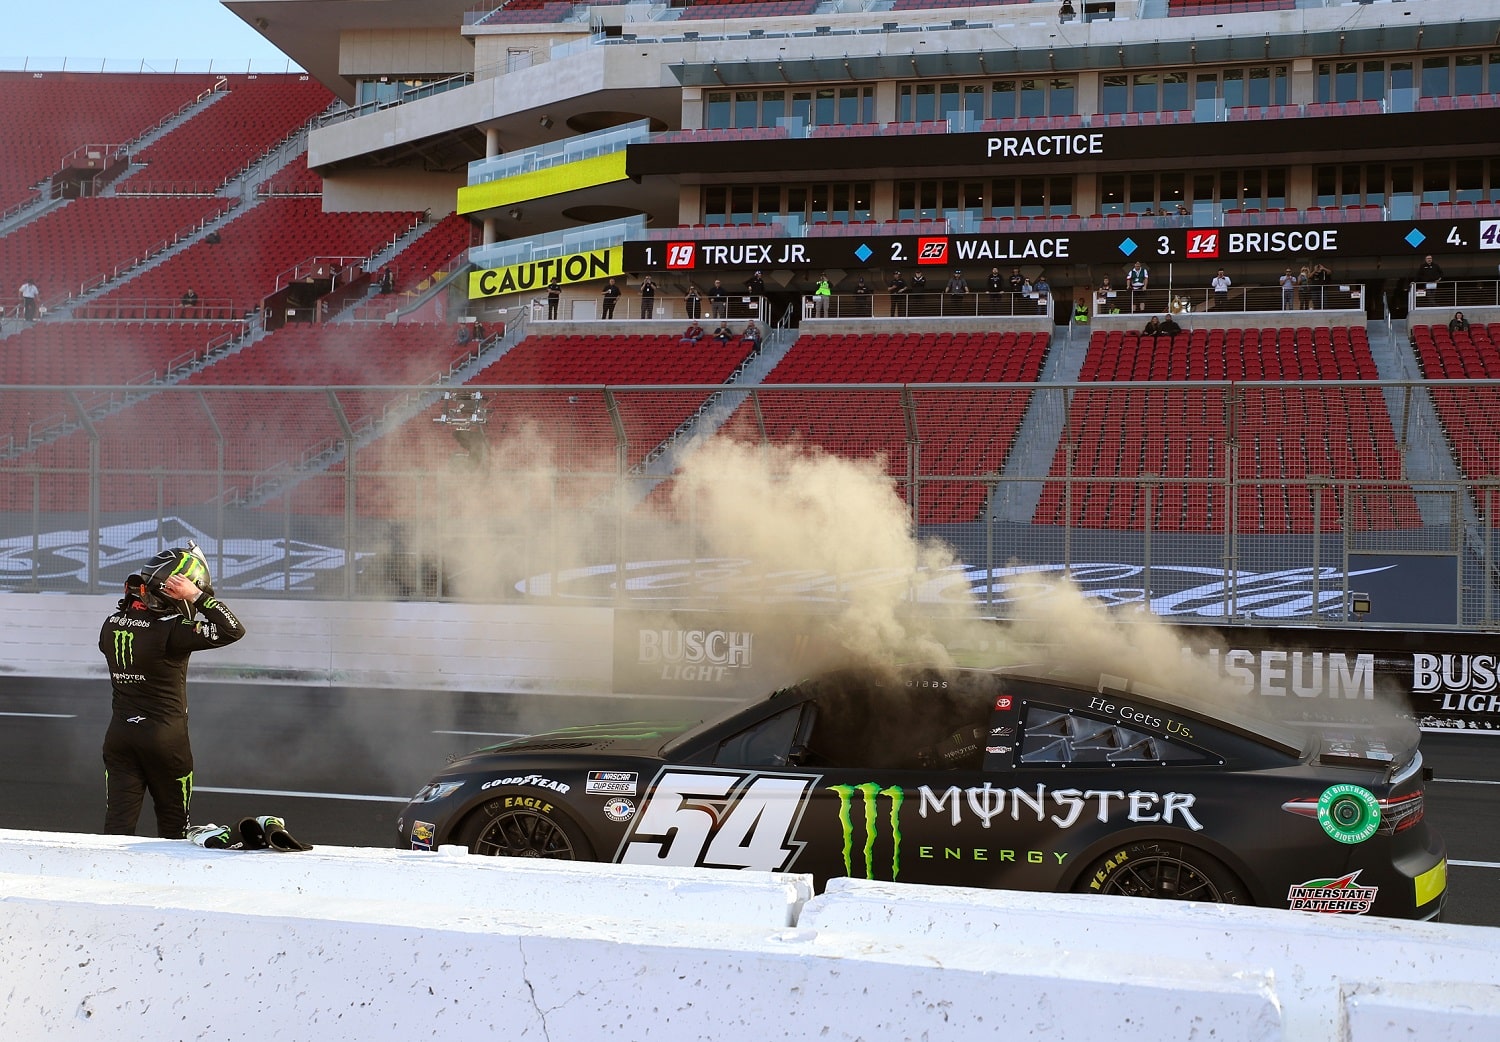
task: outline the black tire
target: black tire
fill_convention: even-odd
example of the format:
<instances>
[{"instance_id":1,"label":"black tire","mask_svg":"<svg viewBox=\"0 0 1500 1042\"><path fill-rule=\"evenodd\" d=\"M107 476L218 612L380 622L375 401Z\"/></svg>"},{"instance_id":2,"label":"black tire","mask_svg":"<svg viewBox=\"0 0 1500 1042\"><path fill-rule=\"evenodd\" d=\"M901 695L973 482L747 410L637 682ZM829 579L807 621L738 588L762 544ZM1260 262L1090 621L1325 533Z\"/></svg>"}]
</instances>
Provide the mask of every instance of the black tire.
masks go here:
<instances>
[{"instance_id":1,"label":"black tire","mask_svg":"<svg viewBox=\"0 0 1500 1042\"><path fill-rule=\"evenodd\" d=\"M458 834L458 840L474 854L491 856L545 858L563 860L594 860L593 848L584 833L553 800L529 794L500 792L475 809L466 820Z\"/></svg>"},{"instance_id":2,"label":"black tire","mask_svg":"<svg viewBox=\"0 0 1500 1042\"><path fill-rule=\"evenodd\" d=\"M1079 881L1076 891L1162 899L1246 905L1249 899L1242 882L1221 861L1202 851L1183 844L1158 841L1144 841L1124 845L1096 861Z\"/></svg>"}]
</instances>

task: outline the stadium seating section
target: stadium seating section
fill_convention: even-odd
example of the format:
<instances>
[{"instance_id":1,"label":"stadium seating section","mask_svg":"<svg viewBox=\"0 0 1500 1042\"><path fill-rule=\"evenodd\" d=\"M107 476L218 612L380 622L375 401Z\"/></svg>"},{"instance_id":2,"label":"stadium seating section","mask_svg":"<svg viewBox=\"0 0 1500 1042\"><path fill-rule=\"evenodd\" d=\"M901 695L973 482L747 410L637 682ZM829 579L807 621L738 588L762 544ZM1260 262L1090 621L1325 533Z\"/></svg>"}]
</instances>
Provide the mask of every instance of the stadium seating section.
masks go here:
<instances>
[{"instance_id":1,"label":"stadium seating section","mask_svg":"<svg viewBox=\"0 0 1500 1042\"><path fill-rule=\"evenodd\" d=\"M31 277L44 292L44 299L77 294L127 270L230 210L233 200L211 196L128 197L94 197L68 201L0 238L0 271Z\"/></svg>"},{"instance_id":2,"label":"stadium seating section","mask_svg":"<svg viewBox=\"0 0 1500 1042\"><path fill-rule=\"evenodd\" d=\"M1461 388L1431 386L1429 392L1463 477L1477 480L1492 479L1500 475L1500 398L1492 389L1473 387ZM1414 325L1410 333L1424 375L1431 380L1500 379L1500 324L1475 324L1467 331L1450 332L1445 325ZM1490 502L1486 515L1493 517L1500 501Z\"/></svg>"},{"instance_id":3,"label":"stadium seating section","mask_svg":"<svg viewBox=\"0 0 1500 1042\"><path fill-rule=\"evenodd\" d=\"M1050 345L1046 333L935 333L804 335L766 379L756 410L743 405L723 428L728 436L759 440L761 427L772 440L797 442L840 455L861 458L884 457L888 472L906 488L910 477L983 475L998 472L1005 464ZM924 484L916 510L923 524L974 520L982 508L987 490L973 481L946 484L936 481ZM915 390L912 395L916 424L923 448L921 461L911 460L900 388L872 392L778 391L778 385L813 383L930 384L1005 383L1018 388Z\"/></svg>"},{"instance_id":4,"label":"stadium seating section","mask_svg":"<svg viewBox=\"0 0 1500 1042\"><path fill-rule=\"evenodd\" d=\"M0 122L7 145L4 162L0 164L0 212L33 197L35 186L58 171L66 158L85 145L126 144L174 116L201 94L212 90L217 77L205 75L108 74L0 72Z\"/></svg>"},{"instance_id":5,"label":"stadium seating section","mask_svg":"<svg viewBox=\"0 0 1500 1042\"><path fill-rule=\"evenodd\" d=\"M1153 474L1169 481L1152 487L1150 522L1154 531L1216 532L1231 524L1237 532L1300 533L1342 531L1345 505L1341 488L1323 489L1316 511L1308 488L1283 483L1321 475L1340 480L1370 479L1371 493L1362 489L1349 521L1358 530L1420 526L1415 500L1408 492L1386 493L1385 487L1402 479L1401 456L1382 394L1377 388L1308 388L1289 384L1309 380L1373 380L1378 375L1363 328L1197 330L1156 342L1132 333L1094 333L1079 379L1111 386L1075 394L1050 475L1110 479L1074 483L1071 496L1059 480L1047 483L1034 516L1037 523L1139 531L1147 524L1147 494L1139 478ZM1192 381L1286 381L1289 387L1192 388ZM1242 482L1231 518L1222 485L1231 467ZM1131 388L1129 381L1178 382L1167 388Z\"/></svg>"}]
</instances>

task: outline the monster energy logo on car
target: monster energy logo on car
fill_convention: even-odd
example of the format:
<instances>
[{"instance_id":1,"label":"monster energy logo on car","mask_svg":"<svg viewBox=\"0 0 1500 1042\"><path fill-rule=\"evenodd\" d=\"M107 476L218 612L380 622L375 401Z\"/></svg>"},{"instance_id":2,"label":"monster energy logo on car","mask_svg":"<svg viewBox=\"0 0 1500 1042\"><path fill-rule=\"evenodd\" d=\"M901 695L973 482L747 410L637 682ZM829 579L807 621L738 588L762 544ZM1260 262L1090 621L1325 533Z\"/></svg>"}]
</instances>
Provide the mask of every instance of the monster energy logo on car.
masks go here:
<instances>
[{"instance_id":1,"label":"monster energy logo on car","mask_svg":"<svg viewBox=\"0 0 1500 1042\"><path fill-rule=\"evenodd\" d=\"M133 666L133 646L135 633L128 630L118 629L113 632L113 648L117 669L125 669Z\"/></svg>"},{"instance_id":2,"label":"monster energy logo on car","mask_svg":"<svg viewBox=\"0 0 1500 1042\"><path fill-rule=\"evenodd\" d=\"M855 793L862 795L864 829L863 858L865 879L874 879L874 850L879 830L877 815L878 797L883 796L890 800L889 820L892 834L891 879L898 879L900 868L901 838L900 812L904 799L904 790L899 786L882 787L876 783L866 783L855 786L841 784L828 787L839 797L839 820L842 830L844 867L846 874L853 875L852 861L853 841L852 806Z\"/></svg>"}]
</instances>

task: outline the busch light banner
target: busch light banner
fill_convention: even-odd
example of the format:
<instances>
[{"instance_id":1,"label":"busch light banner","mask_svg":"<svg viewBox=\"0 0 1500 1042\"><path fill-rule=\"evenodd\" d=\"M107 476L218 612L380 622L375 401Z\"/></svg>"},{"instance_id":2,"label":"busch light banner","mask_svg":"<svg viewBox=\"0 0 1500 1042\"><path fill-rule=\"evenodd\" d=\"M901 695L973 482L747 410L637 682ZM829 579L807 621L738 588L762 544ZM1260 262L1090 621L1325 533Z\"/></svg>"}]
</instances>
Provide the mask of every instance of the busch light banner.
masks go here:
<instances>
[{"instance_id":1,"label":"busch light banner","mask_svg":"<svg viewBox=\"0 0 1500 1042\"><path fill-rule=\"evenodd\" d=\"M1365 720L1377 704L1408 708L1424 729L1500 730L1500 659L1486 635L1265 627L1225 629L1190 625L1180 627L1183 657L1206 659L1231 690L1251 700L1272 702L1272 714L1288 720ZM615 648L615 690L629 692L689 694L712 697L752 697L812 673L831 660L830 652L789 614L752 616L704 611L644 612L616 611Z\"/></svg>"}]
</instances>

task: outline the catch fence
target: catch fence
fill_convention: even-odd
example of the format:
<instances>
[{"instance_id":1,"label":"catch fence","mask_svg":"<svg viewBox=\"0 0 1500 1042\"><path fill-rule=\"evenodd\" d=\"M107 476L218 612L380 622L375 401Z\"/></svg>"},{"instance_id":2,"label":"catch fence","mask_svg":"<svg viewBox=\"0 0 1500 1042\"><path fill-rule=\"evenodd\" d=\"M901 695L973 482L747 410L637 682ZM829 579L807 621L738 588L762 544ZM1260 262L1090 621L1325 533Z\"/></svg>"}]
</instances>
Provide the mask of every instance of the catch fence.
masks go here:
<instances>
[{"instance_id":1,"label":"catch fence","mask_svg":"<svg viewBox=\"0 0 1500 1042\"><path fill-rule=\"evenodd\" d=\"M1173 377L1136 383L543 387L240 387L4 388L0 396L9 448L0 454L0 590L108 592L157 548L192 537L205 547L221 589L286 597L471 599L672 608L712 607L723 600L826 605L867 587L895 585L913 606L973 597L989 615L1014 613L1041 575L1067 575L1100 600L1190 622L1496 628L1496 509L1500 504L1500 395L1495 382L1237 381ZM823 567L787 567L763 546L752 552L725 531L796 527L821 480L801 462L822 453L863 462L883 478L912 535L950 547L949 567L914 574L899 553L830 553ZM877 527L879 506L851 500L846 516L808 514L802 544L856 547ZM735 457L758 473L738 474L709 452L729 441L754 448ZM739 529L725 520L726 502L742 515Z\"/></svg>"}]
</instances>

